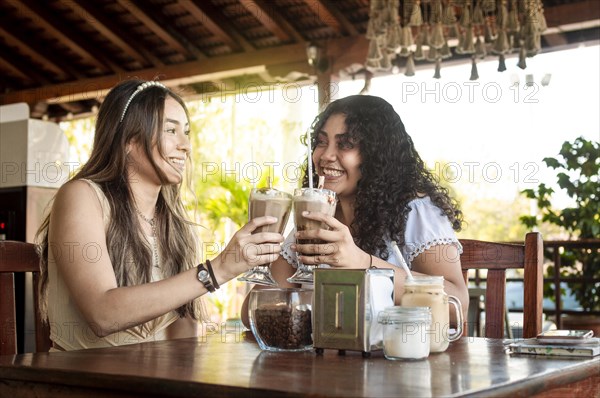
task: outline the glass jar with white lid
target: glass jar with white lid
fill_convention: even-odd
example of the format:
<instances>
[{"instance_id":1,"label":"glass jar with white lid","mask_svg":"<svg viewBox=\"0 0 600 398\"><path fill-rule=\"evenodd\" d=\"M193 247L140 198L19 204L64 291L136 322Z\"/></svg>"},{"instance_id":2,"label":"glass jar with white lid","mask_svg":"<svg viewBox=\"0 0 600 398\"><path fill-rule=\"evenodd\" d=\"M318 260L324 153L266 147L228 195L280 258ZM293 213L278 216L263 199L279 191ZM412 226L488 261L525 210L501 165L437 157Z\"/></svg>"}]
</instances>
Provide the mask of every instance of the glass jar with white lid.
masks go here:
<instances>
[{"instance_id":1,"label":"glass jar with white lid","mask_svg":"<svg viewBox=\"0 0 600 398\"><path fill-rule=\"evenodd\" d=\"M378 322L383 325L383 350L386 358L392 360L420 360L428 357L430 352L430 342L429 329L431 322L431 310L427 307L410 307L395 306L387 308L378 314Z\"/></svg>"}]
</instances>

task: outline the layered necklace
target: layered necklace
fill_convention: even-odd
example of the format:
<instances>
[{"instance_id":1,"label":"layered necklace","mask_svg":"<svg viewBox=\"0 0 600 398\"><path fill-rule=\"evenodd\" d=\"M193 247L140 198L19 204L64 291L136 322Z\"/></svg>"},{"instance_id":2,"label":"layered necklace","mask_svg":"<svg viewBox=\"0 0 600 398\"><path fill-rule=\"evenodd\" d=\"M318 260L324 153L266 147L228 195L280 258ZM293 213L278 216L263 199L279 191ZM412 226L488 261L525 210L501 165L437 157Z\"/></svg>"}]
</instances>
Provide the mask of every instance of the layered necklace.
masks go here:
<instances>
[{"instance_id":1,"label":"layered necklace","mask_svg":"<svg viewBox=\"0 0 600 398\"><path fill-rule=\"evenodd\" d=\"M145 216L136 208L137 214L146 222L150 225L153 237L152 242L152 248L154 260L154 267L160 268L159 263L158 243L157 241L156 218L156 208L153 216L150 220Z\"/></svg>"}]
</instances>

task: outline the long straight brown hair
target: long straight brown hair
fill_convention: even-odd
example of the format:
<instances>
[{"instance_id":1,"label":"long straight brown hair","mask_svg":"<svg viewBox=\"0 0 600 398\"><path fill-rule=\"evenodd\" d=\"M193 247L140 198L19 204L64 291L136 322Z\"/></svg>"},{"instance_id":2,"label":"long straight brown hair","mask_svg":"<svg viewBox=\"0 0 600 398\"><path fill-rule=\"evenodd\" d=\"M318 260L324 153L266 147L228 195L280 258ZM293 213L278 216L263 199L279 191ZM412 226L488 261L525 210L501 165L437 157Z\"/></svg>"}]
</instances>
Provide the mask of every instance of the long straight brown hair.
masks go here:
<instances>
[{"instance_id":1,"label":"long straight brown hair","mask_svg":"<svg viewBox=\"0 0 600 398\"><path fill-rule=\"evenodd\" d=\"M158 242L161 255L160 264L165 278L194 267L199 259L197 241L192 222L188 221L180 194L181 184L167 184L167 178L154 161L152 155L153 146L157 145L159 153L163 154L161 141L165 100L169 97L177 101L188 115L188 110L180 96L163 86L155 85L144 89L135 96L123 114L127 102L138 86L145 81L134 79L121 82L109 92L99 110L97 118L94 141L90 159L71 180L88 179L98 184L104 193L110 206L110 220L106 234L106 243L117 281L118 286L130 286L150 282L152 274L152 252L142 234L127 170L127 144L135 140L141 146L163 185L158 198L156 212ZM40 306L43 314L47 319L48 259L48 233L50 218L49 213L37 233L36 239L41 260ZM197 299L176 309L179 315L200 319L205 316L201 301ZM191 160L188 156L187 175L191 175ZM185 178L189 185L191 179Z\"/></svg>"}]
</instances>

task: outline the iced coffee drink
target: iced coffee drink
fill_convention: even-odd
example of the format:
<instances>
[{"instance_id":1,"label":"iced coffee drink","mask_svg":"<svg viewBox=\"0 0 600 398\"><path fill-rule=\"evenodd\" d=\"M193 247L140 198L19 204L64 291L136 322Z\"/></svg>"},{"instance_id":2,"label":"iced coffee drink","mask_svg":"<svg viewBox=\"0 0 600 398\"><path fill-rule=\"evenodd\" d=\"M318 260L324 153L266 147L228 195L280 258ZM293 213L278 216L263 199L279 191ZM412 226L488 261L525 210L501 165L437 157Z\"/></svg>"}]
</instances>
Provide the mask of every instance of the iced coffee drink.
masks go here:
<instances>
[{"instance_id":1,"label":"iced coffee drink","mask_svg":"<svg viewBox=\"0 0 600 398\"><path fill-rule=\"evenodd\" d=\"M253 233L266 232L271 232L282 233L287 223L291 211L292 199L291 195L287 193L270 188L252 189L249 201L249 220L264 216L271 216L277 218L277 222L257 228Z\"/></svg>"},{"instance_id":2,"label":"iced coffee drink","mask_svg":"<svg viewBox=\"0 0 600 398\"><path fill-rule=\"evenodd\" d=\"M249 199L249 220L264 216L271 216L277 218L277 222L273 224L265 225L256 229L253 233L270 232L283 233L291 211L292 203L292 195L272 188L256 188L251 191ZM270 264L256 266L237 279L245 282L254 283L271 286L278 286L272 276L270 270Z\"/></svg>"},{"instance_id":3,"label":"iced coffee drink","mask_svg":"<svg viewBox=\"0 0 600 398\"><path fill-rule=\"evenodd\" d=\"M294 191L293 203L295 226L297 231L324 229L330 229L327 225L319 221L312 220L305 218L302 214L304 211L324 213L331 216L335 216L336 202L336 192L325 189L301 188ZM298 261L298 270L288 281L292 283L313 283L313 265L306 265ZM324 242L317 240L310 239L306 240L298 240L297 244L318 244Z\"/></svg>"},{"instance_id":4,"label":"iced coffee drink","mask_svg":"<svg viewBox=\"0 0 600 398\"><path fill-rule=\"evenodd\" d=\"M463 322L461 305L458 299L445 293L443 284L444 278L441 276L421 276L405 280L405 291L401 299L401 305L404 307L430 307L432 319L429 332L430 336L430 352L435 353L445 351L448 347L450 342L454 341L462 336L462 326ZM450 332L449 305L453 305L455 310L457 322L457 329L452 333Z\"/></svg>"}]
</instances>

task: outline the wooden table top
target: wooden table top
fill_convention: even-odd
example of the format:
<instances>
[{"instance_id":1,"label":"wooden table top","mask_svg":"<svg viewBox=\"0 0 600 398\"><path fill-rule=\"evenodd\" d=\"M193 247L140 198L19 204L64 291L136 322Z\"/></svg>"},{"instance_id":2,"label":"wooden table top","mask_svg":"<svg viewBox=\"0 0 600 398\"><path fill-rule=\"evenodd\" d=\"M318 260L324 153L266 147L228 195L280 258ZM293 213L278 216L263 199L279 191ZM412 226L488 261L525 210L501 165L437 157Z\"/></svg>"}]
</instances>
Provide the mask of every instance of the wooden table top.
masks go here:
<instances>
[{"instance_id":1,"label":"wooden table top","mask_svg":"<svg viewBox=\"0 0 600 398\"><path fill-rule=\"evenodd\" d=\"M59 393L90 396L235 396L325 396L329 397L464 396L475 395L529 396L565 384L600 375L600 358L578 358L510 355L505 352L501 339L463 338L451 344L446 352L432 355L426 360L411 362L385 360L381 351L374 352L370 358L363 358L360 352L349 352L339 356L337 350L326 350L322 356L311 351L298 353L281 353L263 352L251 337L238 335L229 335L155 342L110 348L63 352L0 356L0 396L16 391L28 391L33 396L55 396Z\"/></svg>"}]
</instances>

